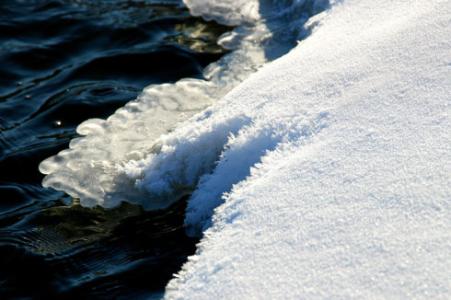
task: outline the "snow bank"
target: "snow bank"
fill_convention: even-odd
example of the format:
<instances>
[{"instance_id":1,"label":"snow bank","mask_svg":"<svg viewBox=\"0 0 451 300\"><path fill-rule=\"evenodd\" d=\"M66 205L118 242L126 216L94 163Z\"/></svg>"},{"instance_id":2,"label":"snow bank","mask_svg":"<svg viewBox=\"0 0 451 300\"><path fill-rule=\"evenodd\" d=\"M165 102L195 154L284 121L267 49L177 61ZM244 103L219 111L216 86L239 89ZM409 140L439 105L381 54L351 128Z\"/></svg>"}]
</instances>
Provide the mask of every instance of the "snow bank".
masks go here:
<instances>
[{"instance_id":1,"label":"snow bank","mask_svg":"<svg viewBox=\"0 0 451 300\"><path fill-rule=\"evenodd\" d=\"M289 54L262 69L212 107L159 140L159 152L125 166L130 178L140 172L139 185L151 193L170 193L178 187L198 184L190 200L186 222L192 232L199 232L209 226L213 214L212 226L207 230L197 252L167 288L166 299L240 299L399 298L447 299L451 294L451 124L449 115L451 102L451 1L347 0L334 6L314 33Z\"/></svg>"},{"instance_id":2,"label":"snow bank","mask_svg":"<svg viewBox=\"0 0 451 300\"><path fill-rule=\"evenodd\" d=\"M214 103L264 64L280 56L296 45L297 40L307 34L303 26L309 16L318 12L327 6L327 0L267 0L263 1L253 0L230 0L226 1L186 0L186 4L193 14L237 27L219 39L218 43L231 52L216 63L209 65L204 72L205 80L184 79L174 84L152 85L147 87L139 97L122 108L106 120L92 119L81 124L76 131L83 137L72 140L69 149L65 150L41 163L40 171L46 175L42 185L64 191L75 198L79 198L82 205L87 206L101 205L107 207L117 206L121 201L143 204L148 209L167 207L178 197L148 194L145 189L136 189L135 180L123 175L123 164L139 160L158 150L154 141L162 134L166 133L179 122L185 120Z\"/></svg>"}]
</instances>

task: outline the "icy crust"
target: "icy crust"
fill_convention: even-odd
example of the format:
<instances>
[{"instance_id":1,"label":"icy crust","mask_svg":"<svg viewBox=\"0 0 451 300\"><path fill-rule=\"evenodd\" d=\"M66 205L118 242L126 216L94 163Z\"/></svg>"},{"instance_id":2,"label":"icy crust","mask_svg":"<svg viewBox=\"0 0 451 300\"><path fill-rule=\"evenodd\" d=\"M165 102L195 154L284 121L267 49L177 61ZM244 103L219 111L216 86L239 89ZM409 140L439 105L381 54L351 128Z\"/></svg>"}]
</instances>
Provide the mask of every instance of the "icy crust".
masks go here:
<instances>
[{"instance_id":1,"label":"icy crust","mask_svg":"<svg viewBox=\"0 0 451 300\"><path fill-rule=\"evenodd\" d=\"M260 7L258 1L203 1L187 0L186 3L193 14L237 26L233 31L222 36L218 42L221 46L232 51L218 62L208 66L204 72L205 80L186 79L173 84L152 85L146 88L136 100L129 103L106 120L92 119L80 124L76 131L84 137L75 139L70 144L70 148L42 162L39 170L47 175L43 182L44 186L61 190L80 200L82 205L87 206L101 205L105 207L113 207L124 201L143 204L147 209L160 208L170 205L179 196L172 194L150 194L148 189L137 188L138 178L123 173L124 165L146 158L149 154L159 150L154 141L162 134L166 133L178 123L187 119L206 108L222 97L265 63L283 54L293 47L298 39L305 34L304 24L310 15L325 7L324 1L315 0L291 1L263 1L264 6ZM192 179L189 185L177 190L191 190L196 180Z\"/></svg>"},{"instance_id":2,"label":"icy crust","mask_svg":"<svg viewBox=\"0 0 451 300\"><path fill-rule=\"evenodd\" d=\"M189 8L191 13L195 16L200 16L204 17L208 20L214 20L220 23L227 25L235 26L243 24L243 23L254 24L260 19L259 6L259 0L224 0L220 1L198 0L184 0L184 2Z\"/></svg>"},{"instance_id":3,"label":"icy crust","mask_svg":"<svg viewBox=\"0 0 451 300\"><path fill-rule=\"evenodd\" d=\"M214 20L222 24L234 26L247 24L252 25L261 21L261 19L279 19L283 16L289 19L289 22L293 22L296 18L301 19L303 14L315 14L323 10L335 1L321 0L310 1L308 0L184 0L193 15L200 16L209 20Z\"/></svg>"},{"instance_id":4,"label":"icy crust","mask_svg":"<svg viewBox=\"0 0 451 300\"><path fill-rule=\"evenodd\" d=\"M166 176L165 183L197 173L188 167L210 171L202 177L190 201L187 222L193 230L209 223L209 215L213 214L213 225L206 231L196 253L166 288L166 299L448 299L451 294L451 149L451 1L434 1L348 0L333 8L314 33L290 53L257 72L199 118L185 124L162 139L162 153L148 158L145 164L143 186L149 189L168 189L164 184L152 185L159 174ZM213 159L203 160L211 155L218 157L217 162L206 167ZM208 146L203 138L215 136Z\"/></svg>"}]
</instances>

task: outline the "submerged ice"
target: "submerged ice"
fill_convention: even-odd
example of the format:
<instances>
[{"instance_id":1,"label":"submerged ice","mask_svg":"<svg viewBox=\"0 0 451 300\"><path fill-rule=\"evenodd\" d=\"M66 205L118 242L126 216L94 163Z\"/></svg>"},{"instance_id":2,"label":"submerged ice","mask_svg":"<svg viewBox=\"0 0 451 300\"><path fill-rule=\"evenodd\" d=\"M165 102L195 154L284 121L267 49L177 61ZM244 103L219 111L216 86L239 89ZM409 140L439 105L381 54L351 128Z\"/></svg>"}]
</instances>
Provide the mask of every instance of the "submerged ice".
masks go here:
<instances>
[{"instance_id":1,"label":"submerged ice","mask_svg":"<svg viewBox=\"0 0 451 300\"><path fill-rule=\"evenodd\" d=\"M40 163L40 171L46 175L42 185L64 191L73 197L79 198L82 205L87 206L101 205L105 207L114 207L123 201L140 204L149 209L166 207L179 198L182 194L193 190L201 175L210 172L226 141L233 132L234 121L229 126L223 125L222 136L217 135L219 128L200 147L215 147L212 156L205 157L201 167L196 167L197 161L184 161L185 170L157 173L149 166L159 164L151 159L156 156L164 156L169 146L165 144L165 136L161 137L176 126L183 127L181 123L214 103L263 65L289 51L309 30L304 25L310 16L325 8L327 1L322 0L250 1L216 1L186 0L185 2L192 14L227 25L236 26L232 31L220 37L218 44L231 52L217 62L210 65L204 70L205 80L195 79L184 79L172 84L151 85L145 88L138 98L117 111L106 120L96 119L88 120L78 126L77 133L83 137L73 139L68 149ZM236 123L245 122L244 118Z\"/></svg>"}]
</instances>

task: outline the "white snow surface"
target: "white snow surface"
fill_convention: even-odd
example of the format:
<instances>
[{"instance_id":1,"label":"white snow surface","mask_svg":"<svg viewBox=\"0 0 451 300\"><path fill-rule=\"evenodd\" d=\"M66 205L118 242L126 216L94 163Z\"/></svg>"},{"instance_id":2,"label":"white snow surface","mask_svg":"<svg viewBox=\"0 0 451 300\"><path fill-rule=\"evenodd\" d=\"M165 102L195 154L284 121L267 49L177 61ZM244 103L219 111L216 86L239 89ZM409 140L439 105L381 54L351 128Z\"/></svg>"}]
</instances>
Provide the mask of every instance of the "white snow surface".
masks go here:
<instances>
[{"instance_id":1,"label":"white snow surface","mask_svg":"<svg viewBox=\"0 0 451 300\"><path fill-rule=\"evenodd\" d=\"M347 0L339 3L310 22L320 21L313 34L287 55L266 66L237 87L209 109L182 124L159 140L159 152L124 167L129 177L144 174L137 184L151 193L168 193L180 186L197 185L189 204L186 222L193 234L207 228L196 252L166 288L166 299L347 299L358 298L449 299L451 295L451 124L450 119L451 89L451 1Z\"/></svg>"}]
</instances>

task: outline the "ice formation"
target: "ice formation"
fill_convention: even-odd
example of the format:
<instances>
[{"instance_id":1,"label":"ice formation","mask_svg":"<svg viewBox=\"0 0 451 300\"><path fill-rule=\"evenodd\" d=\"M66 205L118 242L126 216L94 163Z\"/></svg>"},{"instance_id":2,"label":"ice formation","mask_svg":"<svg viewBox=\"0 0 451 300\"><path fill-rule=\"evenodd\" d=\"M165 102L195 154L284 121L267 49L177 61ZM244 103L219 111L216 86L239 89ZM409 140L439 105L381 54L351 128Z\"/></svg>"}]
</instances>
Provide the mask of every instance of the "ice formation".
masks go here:
<instances>
[{"instance_id":1,"label":"ice formation","mask_svg":"<svg viewBox=\"0 0 451 300\"><path fill-rule=\"evenodd\" d=\"M156 139L173 128L178 123L203 110L222 97L234 87L267 62L279 57L293 47L298 39L307 33L303 26L309 16L325 8L328 1L320 0L267 1L249 0L208 1L194 0L185 1L192 14L237 27L233 31L221 37L218 43L232 52L219 61L207 67L203 74L207 80L186 79L173 84L152 85L146 88L138 98L120 109L106 120L92 119L80 124L76 131L82 136L71 141L70 148L42 162L39 170L47 175L43 182L44 186L62 190L81 201L82 205L88 206L101 205L107 207L117 206L121 201L143 204L147 209L167 207L173 201L178 199L177 195L156 195L136 186L137 179L124 175L123 166L145 158L149 153L157 151Z\"/></svg>"}]
</instances>

